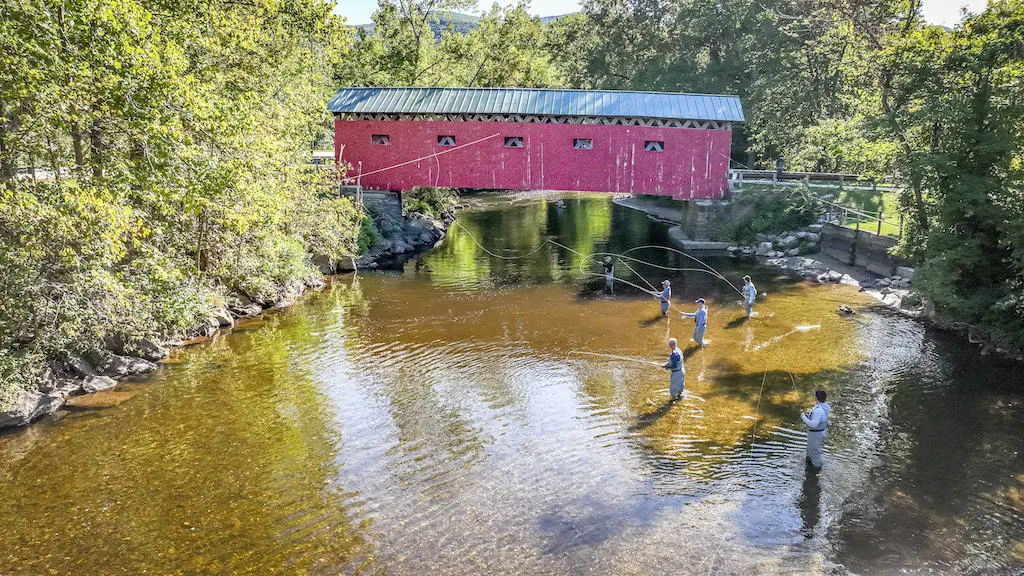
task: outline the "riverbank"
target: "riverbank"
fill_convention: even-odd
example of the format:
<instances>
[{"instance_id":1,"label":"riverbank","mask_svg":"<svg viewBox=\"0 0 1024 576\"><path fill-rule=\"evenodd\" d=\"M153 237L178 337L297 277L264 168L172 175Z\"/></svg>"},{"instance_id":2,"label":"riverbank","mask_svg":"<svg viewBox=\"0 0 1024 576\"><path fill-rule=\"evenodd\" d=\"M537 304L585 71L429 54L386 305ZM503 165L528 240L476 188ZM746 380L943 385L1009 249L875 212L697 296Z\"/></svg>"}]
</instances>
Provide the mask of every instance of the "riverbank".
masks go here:
<instances>
[{"instance_id":1,"label":"riverbank","mask_svg":"<svg viewBox=\"0 0 1024 576\"><path fill-rule=\"evenodd\" d=\"M21 393L0 412L0 430L25 426L44 417L54 414L73 399L98 392L114 389L121 380L143 376L157 370L174 349L206 342L219 333L230 330L240 321L255 319L292 306L305 294L322 288L327 284L321 276L311 276L300 281L294 281L278 286L269 297L255 298L237 290L229 291L222 306L214 309L208 318L177 337L161 339L144 339L131 343L114 336L104 337L103 348L80 354L64 353L63 358L51 360L39 380L22 385ZM437 219L417 212L382 218L380 225L384 236L363 255L338 259L312 255L311 262L325 276L354 272L359 268L372 269L397 258L410 256L433 248L443 240L450 225L455 219L455 211L447 210Z\"/></svg>"}]
</instances>

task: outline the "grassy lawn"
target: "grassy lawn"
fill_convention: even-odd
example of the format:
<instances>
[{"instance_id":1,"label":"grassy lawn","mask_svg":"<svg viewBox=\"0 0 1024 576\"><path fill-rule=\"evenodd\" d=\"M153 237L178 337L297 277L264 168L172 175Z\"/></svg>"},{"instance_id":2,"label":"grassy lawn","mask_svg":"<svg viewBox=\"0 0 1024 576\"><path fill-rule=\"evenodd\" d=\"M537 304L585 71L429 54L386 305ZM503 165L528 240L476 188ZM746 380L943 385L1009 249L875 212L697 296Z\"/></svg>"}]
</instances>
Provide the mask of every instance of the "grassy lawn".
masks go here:
<instances>
[{"instance_id":1,"label":"grassy lawn","mask_svg":"<svg viewBox=\"0 0 1024 576\"><path fill-rule=\"evenodd\" d=\"M808 187L811 193L819 197L833 195L832 201L872 216L882 215L883 222L881 226L881 234L885 236L899 237L900 233L898 222L898 204L896 191L888 188L868 189L852 189L846 186L840 190L837 182L828 182L810 181ZM771 183L747 181L742 185L741 191L765 191L774 189ZM862 219L860 229L875 233L879 232L878 221ZM792 193L800 189L793 186L776 186L775 191L780 194ZM857 228L856 215L851 215L842 225L852 228ZM869 187L864 183L849 183L850 186Z\"/></svg>"}]
</instances>

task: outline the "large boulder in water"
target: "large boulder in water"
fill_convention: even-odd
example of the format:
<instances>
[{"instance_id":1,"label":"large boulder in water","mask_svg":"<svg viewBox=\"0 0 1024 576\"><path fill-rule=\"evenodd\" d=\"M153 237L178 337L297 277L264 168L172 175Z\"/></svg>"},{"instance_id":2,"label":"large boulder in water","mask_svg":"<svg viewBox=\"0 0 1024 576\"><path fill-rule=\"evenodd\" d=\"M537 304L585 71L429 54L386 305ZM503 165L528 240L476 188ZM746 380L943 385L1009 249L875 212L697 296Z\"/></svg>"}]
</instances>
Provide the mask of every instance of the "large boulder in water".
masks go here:
<instances>
[{"instance_id":1,"label":"large boulder in water","mask_svg":"<svg viewBox=\"0 0 1024 576\"><path fill-rule=\"evenodd\" d=\"M119 378L147 373L156 369L157 365L150 361L144 359L110 354L98 368L101 375Z\"/></svg>"},{"instance_id":2,"label":"large boulder in water","mask_svg":"<svg viewBox=\"0 0 1024 576\"><path fill-rule=\"evenodd\" d=\"M336 262L335 271L339 273L344 272L353 272L357 270L356 259L351 256L343 256Z\"/></svg>"},{"instance_id":3,"label":"large boulder in water","mask_svg":"<svg viewBox=\"0 0 1024 576\"><path fill-rule=\"evenodd\" d=\"M10 405L9 409L0 413L0 429L5 428L26 425L38 418L54 412L64 403L65 394L56 391L45 393L36 390L24 392Z\"/></svg>"},{"instance_id":4,"label":"large boulder in water","mask_svg":"<svg viewBox=\"0 0 1024 576\"><path fill-rule=\"evenodd\" d=\"M330 275L335 273L335 263L334 259L327 255L320 254L318 255L314 255L312 259L314 266L316 266L319 272L326 275Z\"/></svg>"},{"instance_id":5,"label":"large boulder in water","mask_svg":"<svg viewBox=\"0 0 1024 576\"><path fill-rule=\"evenodd\" d=\"M20 393L15 400L8 405L6 410L0 412L0 429L17 426L24 426L36 419L56 412L63 404L68 395L80 389L79 380L60 377L49 371L44 377L39 389L27 390Z\"/></svg>"},{"instance_id":6,"label":"large boulder in water","mask_svg":"<svg viewBox=\"0 0 1024 576\"><path fill-rule=\"evenodd\" d=\"M85 380L82 384L82 391L90 393L113 388L118 384L113 379L107 376L94 376Z\"/></svg>"}]
</instances>

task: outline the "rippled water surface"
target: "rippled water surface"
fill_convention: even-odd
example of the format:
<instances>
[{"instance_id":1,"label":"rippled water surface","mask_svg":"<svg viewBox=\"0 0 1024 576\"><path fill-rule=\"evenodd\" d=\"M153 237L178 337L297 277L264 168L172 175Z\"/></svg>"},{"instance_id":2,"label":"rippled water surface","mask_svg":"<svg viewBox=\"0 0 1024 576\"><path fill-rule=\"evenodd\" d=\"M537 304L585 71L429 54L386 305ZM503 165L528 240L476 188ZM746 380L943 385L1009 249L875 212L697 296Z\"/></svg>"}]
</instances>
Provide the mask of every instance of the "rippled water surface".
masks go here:
<instances>
[{"instance_id":1,"label":"rippled water surface","mask_svg":"<svg viewBox=\"0 0 1024 576\"><path fill-rule=\"evenodd\" d=\"M735 283L748 272L766 295L756 318L745 322L736 292L712 275L633 264L642 280L620 265L616 273L636 285L672 279L675 309L662 320L656 300L623 283L609 296L583 254L664 242L663 230L603 197L572 196L561 208L545 201L492 198L463 213L442 247L394 269L345 277L290 310L248 323L212 342L183 351L153 377L99 395L60 418L0 437L0 574L488 574L1019 573L1024 565L1024 385L1018 368L981 356L964 342L872 309L870 301L851 287L803 284L749 262L710 261ZM712 306L706 349L685 346L688 400L669 404L666 372L654 366L581 352L663 362L669 334L685 342L694 324L678 316L702 295ZM819 386L829 389L833 410L823 472L807 473L803 459L805 436L798 416ZM674 254L642 249L635 257L670 269L694 265ZM834 313L845 302L859 311L849 319ZM527 257L507 261L482 251L473 237L495 254Z\"/></svg>"}]
</instances>

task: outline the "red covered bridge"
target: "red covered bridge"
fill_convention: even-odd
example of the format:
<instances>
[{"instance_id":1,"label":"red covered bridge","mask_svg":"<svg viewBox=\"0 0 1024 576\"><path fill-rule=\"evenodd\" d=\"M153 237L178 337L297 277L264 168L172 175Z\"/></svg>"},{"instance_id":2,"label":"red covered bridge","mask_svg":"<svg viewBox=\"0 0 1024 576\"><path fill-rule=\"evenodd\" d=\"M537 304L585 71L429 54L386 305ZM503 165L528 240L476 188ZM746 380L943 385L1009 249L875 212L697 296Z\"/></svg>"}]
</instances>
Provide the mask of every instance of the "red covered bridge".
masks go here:
<instances>
[{"instance_id":1,"label":"red covered bridge","mask_svg":"<svg viewBox=\"0 0 1024 576\"><path fill-rule=\"evenodd\" d=\"M344 88L328 104L335 117L335 158L349 167L347 178L369 189L404 190L419 185L480 189L597 191L663 195L681 199L721 198L727 187L732 123L744 121L738 97L671 93L498 88Z\"/></svg>"}]
</instances>

